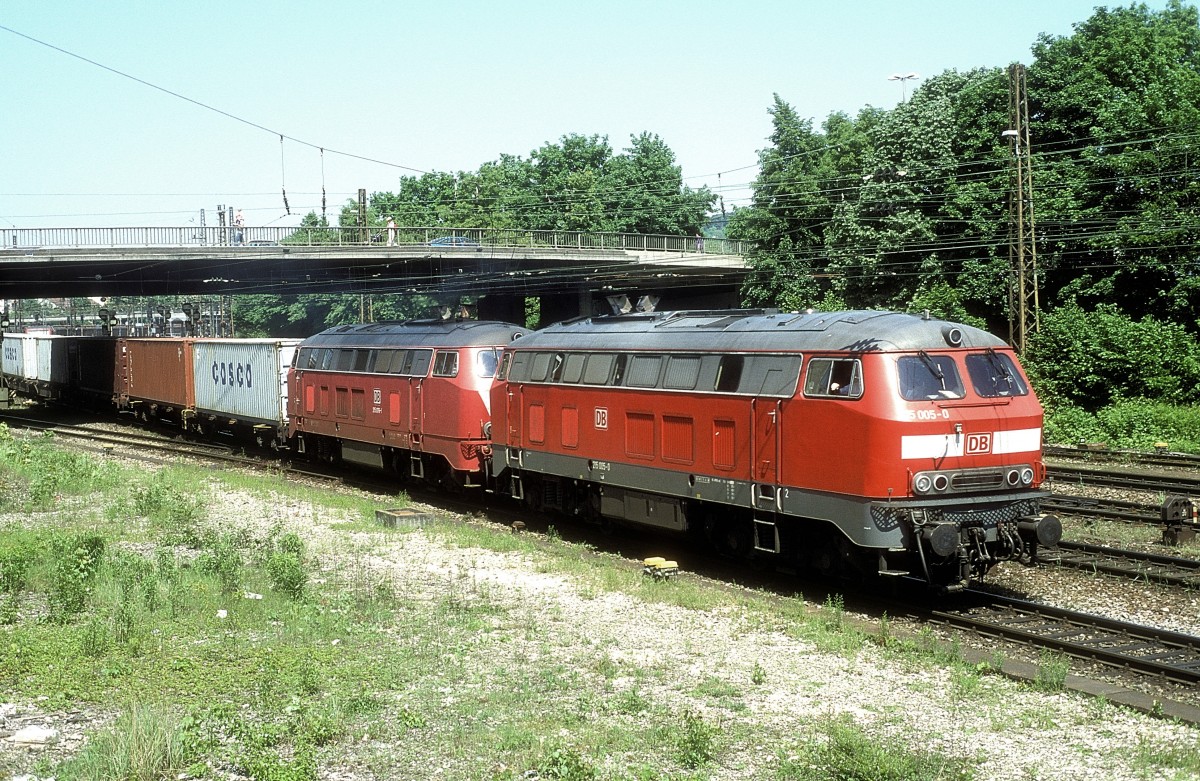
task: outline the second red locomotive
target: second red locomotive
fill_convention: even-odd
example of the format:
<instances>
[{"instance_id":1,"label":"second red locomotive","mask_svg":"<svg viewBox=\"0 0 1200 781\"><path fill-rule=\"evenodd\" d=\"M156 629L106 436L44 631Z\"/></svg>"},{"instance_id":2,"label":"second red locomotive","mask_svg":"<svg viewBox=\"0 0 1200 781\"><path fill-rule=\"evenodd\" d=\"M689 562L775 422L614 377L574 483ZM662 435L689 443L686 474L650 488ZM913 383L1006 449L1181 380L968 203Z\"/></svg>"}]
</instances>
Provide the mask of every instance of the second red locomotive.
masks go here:
<instances>
[{"instance_id":1,"label":"second red locomotive","mask_svg":"<svg viewBox=\"0 0 1200 781\"><path fill-rule=\"evenodd\" d=\"M289 434L298 453L312 453L324 460L342 460L388 469L403 477L421 478L450 488L479 484L491 452L486 432L490 417L490 390L501 350L525 331L515 325L490 321L432 320L337 326L303 341L288 379Z\"/></svg>"}]
</instances>

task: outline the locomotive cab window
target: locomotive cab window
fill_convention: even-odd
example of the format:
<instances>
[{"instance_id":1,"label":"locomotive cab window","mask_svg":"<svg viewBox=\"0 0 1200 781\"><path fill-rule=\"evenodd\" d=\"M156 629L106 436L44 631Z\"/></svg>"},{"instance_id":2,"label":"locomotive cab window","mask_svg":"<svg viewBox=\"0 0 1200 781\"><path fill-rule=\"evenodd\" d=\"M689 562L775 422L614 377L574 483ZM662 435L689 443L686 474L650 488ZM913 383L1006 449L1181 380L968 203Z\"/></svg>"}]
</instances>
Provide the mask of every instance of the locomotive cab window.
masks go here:
<instances>
[{"instance_id":1,"label":"locomotive cab window","mask_svg":"<svg viewBox=\"0 0 1200 781\"><path fill-rule=\"evenodd\" d=\"M434 376L443 377L455 377L458 373L458 361L459 357L457 351L439 351L436 356L436 361L434 367Z\"/></svg>"},{"instance_id":2,"label":"locomotive cab window","mask_svg":"<svg viewBox=\"0 0 1200 781\"><path fill-rule=\"evenodd\" d=\"M965 359L968 375L975 393L982 397L1027 396L1029 389L1019 374L1014 363L1009 355L989 350L985 353L969 354Z\"/></svg>"},{"instance_id":3,"label":"locomotive cab window","mask_svg":"<svg viewBox=\"0 0 1200 781\"><path fill-rule=\"evenodd\" d=\"M327 348L323 352L321 359L320 368L324 370L329 370L332 368L334 359L334 349Z\"/></svg>"},{"instance_id":4,"label":"locomotive cab window","mask_svg":"<svg viewBox=\"0 0 1200 781\"><path fill-rule=\"evenodd\" d=\"M958 399L964 396L964 387L956 364L952 357L945 355L931 355L921 350L917 355L899 356L897 363L901 396L906 400Z\"/></svg>"},{"instance_id":5,"label":"locomotive cab window","mask_svg":"<svg viewBox=\"0 0 1200 781\"><path fill-rule=\"evenodd\" d=\"M512 352L504 352L499 368L496 374L496 379L508 381L510 369L512 362Z\"/></svg>"},{"instance_id":6,"label":"locomotive cab window","mask_svg":"<svg viewBox=\"0 0 1200 781\"><path fill-rule=\"evenodd\" d=\"M344 348L336 351L335 366L332 368L336 371L348 371L352 368L356 351L352 349Z\"/></svg>"},{"instance_id":7,"label":"locomotive cab window","mask_svg":"<svg viewBox=\"0 0 1200 781\"><path fill-rule=\"evenodd\" d=\"M370 362L370 358L373 351L365 349L354 350L354 356L353 371L360 372L369 371L368 366Z\"/></svg>"},{"instance_id":8,"label":"locomotive cab window","mask_svg":"<svg viewBox=\"0 0 1200 781\"><path fill-rule=\"evenodd\" d=\"M813 358L809 362L804 387L805 396L813 397L861 398L863 392L862 369L859 359Z\"/></svg>"}]
</instances>

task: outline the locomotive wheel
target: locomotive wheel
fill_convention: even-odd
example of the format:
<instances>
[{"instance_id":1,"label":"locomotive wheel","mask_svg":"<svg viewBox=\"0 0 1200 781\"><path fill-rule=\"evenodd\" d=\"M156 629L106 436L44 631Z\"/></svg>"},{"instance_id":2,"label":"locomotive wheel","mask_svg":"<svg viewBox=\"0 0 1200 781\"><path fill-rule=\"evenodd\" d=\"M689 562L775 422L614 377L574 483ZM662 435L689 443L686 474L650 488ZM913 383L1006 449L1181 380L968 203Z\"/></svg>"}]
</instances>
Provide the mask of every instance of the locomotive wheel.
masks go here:
<instances>
[{"instance_id":1,"label":"locomotive wheel","mask_svg":"<svg viewBox=\"0 0 1200 781\"><path fill-rule=\"evenodd\" d=\"M753 529L749 522L744 519L736 518L715 518L710 521L709 536L715 548L723 555L739 559L748 559L753 553Z\"/></svg>"},{"instance_id":2,"label":"locomotive wheel","mask_svg":"<svg viewBox=\"0 0 1200 781\"><path fill-rule=\"evenodd\" d=\"M818 535L809 557L809 562L813 570L823 579L850 579L860 571L854 561L855 555L845 538L840 534L824 531Z\"/></svg>"}]
</instances>

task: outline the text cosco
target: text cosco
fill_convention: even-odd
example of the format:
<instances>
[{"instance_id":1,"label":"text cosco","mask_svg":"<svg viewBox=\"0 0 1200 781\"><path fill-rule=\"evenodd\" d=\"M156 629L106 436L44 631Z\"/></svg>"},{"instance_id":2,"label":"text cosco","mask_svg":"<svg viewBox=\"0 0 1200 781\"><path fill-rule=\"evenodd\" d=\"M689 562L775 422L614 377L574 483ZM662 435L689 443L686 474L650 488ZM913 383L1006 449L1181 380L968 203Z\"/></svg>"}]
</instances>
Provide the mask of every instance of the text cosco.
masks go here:
<instances>
[{"instance_id":1,"label":"text cosco","mask_svg":"<svg viewBox=\"0 0 1200 781\"><path fill-rule=\"evenodd\" d=\"M221 386L252 388L252 367L250 363L214 362L212 366L212 377L214 384Z\"/></svg>"}]
</instances>

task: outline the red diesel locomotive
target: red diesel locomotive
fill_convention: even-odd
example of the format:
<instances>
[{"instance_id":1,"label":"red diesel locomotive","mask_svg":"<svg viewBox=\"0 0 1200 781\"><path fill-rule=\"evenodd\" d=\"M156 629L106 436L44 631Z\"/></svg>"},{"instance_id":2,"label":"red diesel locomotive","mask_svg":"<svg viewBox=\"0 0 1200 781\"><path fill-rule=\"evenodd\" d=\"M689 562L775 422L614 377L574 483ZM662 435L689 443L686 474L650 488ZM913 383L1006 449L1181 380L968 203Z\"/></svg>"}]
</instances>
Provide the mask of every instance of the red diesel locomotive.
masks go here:
<instances>
[{"instance_id":1,"label":"red diesel locomotive","mask_svg":"<svg viewBox=\"0 0 1200 781\"><path fill-rule=\"evenodd\" d=\"M295 450L328 461L346 461L386 469L404 477L414 477L449 487L479 485L491 452L486 430L490 419L489 394L501 350L525 331L517 326L501 322L433 320L336 326L301 342L288 378L288 432Z\"/></svg>"},{"instance_id":2,"label":"red diesel locomotive","mask_svg":"<svg viewBox=\"0 0 1200 781\"><path fill-rule=\"evenodd\" d=\"M507 490L530 505L601 521L614 520L704 534L725 552L833 573L848 570L894 575L912 573L939 587L957 590L1001 560L1033 560L1039 545L1055 545L1062 531L1057 519L1040 512L1042 410L1009 346L983 330L913 315L884 312L794 313L719 311L654 313L576 319L535 332L506 347L492 392L494 473Z\"/></svg>"}]
</instances>

